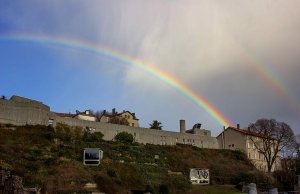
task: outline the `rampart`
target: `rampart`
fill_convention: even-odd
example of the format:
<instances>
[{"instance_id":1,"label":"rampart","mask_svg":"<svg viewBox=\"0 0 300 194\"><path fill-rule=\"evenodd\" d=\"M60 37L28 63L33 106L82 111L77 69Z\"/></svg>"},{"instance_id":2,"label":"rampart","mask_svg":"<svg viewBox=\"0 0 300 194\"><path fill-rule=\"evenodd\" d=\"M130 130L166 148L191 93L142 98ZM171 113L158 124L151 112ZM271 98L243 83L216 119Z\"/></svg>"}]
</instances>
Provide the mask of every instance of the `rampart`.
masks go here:
<instances>
[{"instance_id":1,"label":"rampart","mask_svg":"<svg viewBox=\"0 0 300 194\"><path fill-rule=\"evenodd\" d=\"M40 102L33 100L17 96L13 96L8 100L4 99L0 99L0 123L18 125L27 125L25 124L34 125L40 124L42 125L46 125L48 124L50 109L49 107Z\"/></svg>"},{"instance_id":2,"label":"rampart","mask_svg":"<svg viewBox=\"0 0 300 194\"><path fill-rule=\"evenodd\" d=\"M19 125L25 125L27 124L34 125L38 124L42 125L46 125L50 124L54 126L58 123L64 123L71 126L77 126L90 129L93 131L103 132L105 140L113 140L116 134L124 131L130 133L134 136L136 142L163 145L176 145L176 143L187 144L193 145L202 148L211 148L218 149L218 143L216 138L210 136L210 132L205 134L199 133L194 134L181 131L181 133L177 132L144 128L138 127L134 127L98 122L82 120L75 118L67 118L59 116L53 112L51 112L49 107L40 102L17 96L14 96L9 100L0 99L0 123Z\"/></svg>"}]
</instances>

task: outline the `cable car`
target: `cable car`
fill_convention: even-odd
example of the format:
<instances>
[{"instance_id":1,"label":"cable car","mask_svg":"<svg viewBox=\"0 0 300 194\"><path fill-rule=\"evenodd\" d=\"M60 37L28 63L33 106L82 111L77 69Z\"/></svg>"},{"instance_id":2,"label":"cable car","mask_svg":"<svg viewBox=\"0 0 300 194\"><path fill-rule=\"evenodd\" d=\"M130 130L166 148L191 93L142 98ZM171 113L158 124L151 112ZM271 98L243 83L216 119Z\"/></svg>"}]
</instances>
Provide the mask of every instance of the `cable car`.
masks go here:
<instances>
[{"instance_id":1,"label":"cable car","mask_svg":"<svg viewBox=\"0 0 300 194\"><path fill-rule=\"evenodd\" d=\"M103 151L98 148L85 148L83 154L83 163L84 165L93 166L98 166L100 163L101 158L102 160L103 155Z\"/></svg>"}]
</instances>

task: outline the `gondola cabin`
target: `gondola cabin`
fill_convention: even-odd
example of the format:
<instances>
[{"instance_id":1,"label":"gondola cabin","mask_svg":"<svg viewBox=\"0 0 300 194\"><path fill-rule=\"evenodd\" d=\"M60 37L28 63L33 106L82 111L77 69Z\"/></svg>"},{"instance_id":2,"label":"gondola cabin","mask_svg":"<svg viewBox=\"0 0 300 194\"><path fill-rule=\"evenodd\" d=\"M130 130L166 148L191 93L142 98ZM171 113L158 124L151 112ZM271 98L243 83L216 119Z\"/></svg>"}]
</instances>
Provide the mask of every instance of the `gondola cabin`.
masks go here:
<instances>
[{"instance_id":1,"label":"gondola cabin","mask_svg":"<svg viewBox=\"0 0 300 194\"><path fill-rule=\"evenodd\" d=\"M83 163L84 165L93 166L97 166L99 165L101 160L103 156L103 151L98 148L85 148L83 154Z\"/></svg>"}]
</instances>

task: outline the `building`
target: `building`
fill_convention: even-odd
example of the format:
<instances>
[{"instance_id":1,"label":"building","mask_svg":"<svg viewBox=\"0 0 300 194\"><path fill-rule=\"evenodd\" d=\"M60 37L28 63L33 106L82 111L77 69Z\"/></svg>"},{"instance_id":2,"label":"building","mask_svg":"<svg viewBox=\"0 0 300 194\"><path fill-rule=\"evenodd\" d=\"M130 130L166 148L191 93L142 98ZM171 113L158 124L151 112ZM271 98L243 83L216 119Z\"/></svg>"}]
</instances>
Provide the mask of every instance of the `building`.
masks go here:
<instances>
[{"instance_id":1,"label":"building","mask_svg":"<svg viewBox=\"0 0 300 194\"><path fill-rule=\"evenodd\" d=\"M220 149L224 149L237 150L243 151L258 170L265 171L269 170L268 169L266 160L263 154L258 151L257 147L262 146L262 139L266 138L270 138L257 133L251 132L247 130L243 129L240 129L239 123L236 128L232 127L227 128L220 134L217 137L218 144ZM280 160L278 156L277 162L276 160L274 164L271 171L273 171L280 168Z\"/></svg>"},{"instance_id":2,"label":"building","mask_svg":"<svg viewBox=\"0 0 300 194\"><path fill-rule=\"evenodd\" d=\"M114 140L115 135L121 132L127 132L133 135L135 142L146 144L168 145L187 144L203 148L209 148L218 149L218 143L216 138L211 136L210 130L201 129L201 126L197 125L197 127L190 130L186 130L185 121L183 120L180 121L180 132L175 132L175 130L159 130L139 127L138 120L135 115L135 114L128 111L124 111L121 113L112 112L115 114L108 114L104 111L105 115L98 120L94 119L95 116L86 111L82 113L77 112L77 114L63 113L57 113L50 111L50 107L41 102L18 96L13 96L9 99L0 99L0 124L25 125L50 125L55 127L59 122L71 126L81 127L84 129L93 129L90 131L103 133L103 140ZM126 119L131 122L130 126L109 123L109 120L115 116L117 117Z\"/></svg>"},{"instance_id":3,"label":"building","mask_svg":"<svg viewBox=\"0 0 300 194\"><path fill-rule=\"evenodd\" d=\"M83 112L77 112L77 114L73 117L75 118L88 121L92 121L96 122L97 121L97 117L96 116L92 114L90 110L86 110Z\"/></svg>"},{"instance_id":4,"label":"building","mask_svg":"<svg viewBox=\"0 0 300 194\"><path fill-rule=\"evenodd\" d=\"M123 112L119 113L115 111L115 107L113 110L112 108L112 112L109 112L105 110L101 112L99 120L100 122L111 123L115 119L122 121L122 120L125 121L128 126L137 127L139 127L139 120L135 115L135 113L130 113L132 112L123 110Z\"/></svg>"}]
</instances>

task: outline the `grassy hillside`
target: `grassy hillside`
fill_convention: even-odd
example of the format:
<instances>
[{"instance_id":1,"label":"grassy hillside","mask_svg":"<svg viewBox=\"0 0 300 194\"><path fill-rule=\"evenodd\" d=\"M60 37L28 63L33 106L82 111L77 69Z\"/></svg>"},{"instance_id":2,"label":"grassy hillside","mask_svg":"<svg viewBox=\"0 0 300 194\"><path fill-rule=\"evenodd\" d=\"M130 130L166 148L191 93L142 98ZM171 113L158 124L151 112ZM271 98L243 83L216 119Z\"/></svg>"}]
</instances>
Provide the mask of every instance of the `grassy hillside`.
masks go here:
<instances>
[{"instance_id":1,"label":"grassy hillside","mask_svg":"<svg viewBox=\"0 0 300 194\"><path fill-rule=\"evenodd\" d=\"M71 128L65 125L61 125L55 129L50 127L40 126L6 127L0 126L0 168L10 169L16 174L23 177L24 186L33 187L39 187L43 192L54 193L69 193L75 191L78 193L90 193L90 190L84 188L85 184L90 182L98 184L98 190L108 193L125 193L133 189L139 190L147 188L157 193L168 193L236 193L232 188L216 187L207 186L205 187L193 186L189 183L188 176L189 168L206 168L210 169L211 182L213 185L222 184L236 184L243 181L248 182L266 182L264 175L258 172L249 162L244 154L238 151L202 149L186 145L168 146L132 144L126 144L115 142L109 142L101 140L101 134L90 134L79 128ZM83 149L88 147L96 147L101 148L104 152L104 156L100 166L94 167L89 167L82 164ZM182 172L178 175L169 172ZM160 158L155 158L156 154Z\"/></svg>"}]
</instances>

